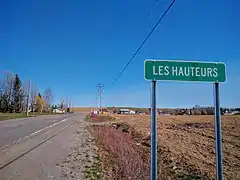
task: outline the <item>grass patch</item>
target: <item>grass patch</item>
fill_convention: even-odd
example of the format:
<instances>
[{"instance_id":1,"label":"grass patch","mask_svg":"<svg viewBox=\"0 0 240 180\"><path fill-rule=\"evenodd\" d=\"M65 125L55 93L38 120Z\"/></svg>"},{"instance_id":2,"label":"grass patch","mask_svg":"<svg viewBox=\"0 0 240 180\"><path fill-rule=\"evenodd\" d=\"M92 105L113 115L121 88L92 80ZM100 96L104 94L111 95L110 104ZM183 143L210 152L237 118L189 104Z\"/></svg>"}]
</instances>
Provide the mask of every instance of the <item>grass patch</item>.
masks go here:
<instances>
[{"instance_id":1,"label":"grass patch","mask_svg":"<svg viewBox=\"0 0 240 180\"><path fill-rule=\"evenodd\" d=\"M37 113L29 113L29 116L26 116L26 113L0 113L0 120L7 120L21 118L33 117L37 116L46 115L56 115L53 113L41 113L35 112Z\"/></svg>"},{"instance_id":2,"label":"grass patch","mask_svg":"<svg viewBox=\"0 0 240 180\"><path fill-rule=\"evenodd\" d=\"M26 114L22 113L0 113L0 120L6 120L11 119L22 118L27 117Z\"/></svg>"},{"instance_id":3,"label":"grass patch","mask_svg":"<svg viewBox=\"0 0 240 180\"><path fill-rule=\"evenodd\" d=\"M97 157L94 157L94 161L92 165L90 166L86 165L85 167L84 174L86 180L99 180L103 179L102 175L102 171L101 167L100 160L99 156L95 156Z\"/></svg>"}]
</instances>

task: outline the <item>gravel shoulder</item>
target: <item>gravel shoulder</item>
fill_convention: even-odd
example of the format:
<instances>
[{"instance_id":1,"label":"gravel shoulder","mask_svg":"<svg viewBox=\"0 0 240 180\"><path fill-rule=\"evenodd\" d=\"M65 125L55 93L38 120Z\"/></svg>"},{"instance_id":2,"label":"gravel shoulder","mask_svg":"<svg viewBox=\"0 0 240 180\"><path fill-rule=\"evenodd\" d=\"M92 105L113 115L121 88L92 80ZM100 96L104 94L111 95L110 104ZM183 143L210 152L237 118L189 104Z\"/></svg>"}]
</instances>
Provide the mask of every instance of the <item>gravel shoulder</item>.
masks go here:
<instances>
[{"instance_id":1,"label":"gravel shoulder","mask_svg":"<svg viewBox=\"0 0 240 180\"><path fill-rule=\"evenodd\" d=\"M83 122L84 125L79 128L75 133L76 141L76 143L74 147L67 157L61 164L61 168L62 174L61 179L68 180L96 179L100 179L98 178L100 174L98 171L98 167L96 170L96 166L98 166L99 160L97 150L98 152L98 148L95 144L94 138L93 138L89 132L87 127L88 123Z\"/></svg>"}]
</instances>

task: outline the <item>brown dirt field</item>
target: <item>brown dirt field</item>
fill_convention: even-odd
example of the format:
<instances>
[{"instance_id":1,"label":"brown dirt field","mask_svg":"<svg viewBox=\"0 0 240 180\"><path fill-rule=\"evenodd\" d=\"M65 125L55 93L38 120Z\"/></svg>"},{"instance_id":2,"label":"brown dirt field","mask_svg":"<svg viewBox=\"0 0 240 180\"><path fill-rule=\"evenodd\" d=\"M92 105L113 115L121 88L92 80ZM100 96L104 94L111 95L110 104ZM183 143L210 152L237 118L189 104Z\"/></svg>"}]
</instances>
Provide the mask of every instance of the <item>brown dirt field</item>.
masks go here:
<instances>
[{"instance_id":1,"label":"brown dirt field","mask_svg":"<svg viewBox=\"0 0 240 180\"><path fill-rule=\"evenodd\" d=\"M87 113L91 112L91 110L95 108L91 107L74 107L70 109L74 112L80 112Z\"/></svg>"},{"instance_id":2,"label":"brown dirt field","mask_svg":"<svg viewBox=\"0 0 240 180\"><path fill-rule=\"evenodd\" d=\"M158 137L159 153L160 163L164 156L162 150L168 153L171 160L177 162L176 166L181 166L188 167L191 169L195 169L206 175L211 179L215 179L215 153L214 130L214 116L158 116ZM222 116L222 126L223 148L223 163L224 179L229 180L240 180L240 116ZM114 115L120 121L129 124L149 141L150 137L149 135L150 131L150 116L144 115ZM159 171L165 171L163 169Z\"/></svg>"}]
</instances>

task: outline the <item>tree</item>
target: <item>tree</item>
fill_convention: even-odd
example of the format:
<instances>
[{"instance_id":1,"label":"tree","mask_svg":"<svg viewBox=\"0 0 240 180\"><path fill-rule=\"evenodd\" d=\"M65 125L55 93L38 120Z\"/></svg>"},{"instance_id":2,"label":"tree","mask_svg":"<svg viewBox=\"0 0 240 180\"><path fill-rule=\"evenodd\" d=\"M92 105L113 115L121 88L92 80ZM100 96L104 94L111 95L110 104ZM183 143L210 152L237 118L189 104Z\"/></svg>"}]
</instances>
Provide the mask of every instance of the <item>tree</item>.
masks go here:
<instances>
[{"instance_id":1,"label":"tree","mask_svg":"<svg viewBox=\"0 0 240 180\"><path fill-rule=\"evenodd\" d=\"M55 109L56 104L55 106L54 103L51 107L51 112L54 108Z\"/></svg>"},{"instance_id":2,"label":"tree","mask_svg":"<svg viewBox=\"0 0 240 180\"><path fill-rule=\"evenodd\" d=\"M47 88L44 92L44 97L43 95L44 103L44 109L45 111L49 111L51 107L52 99L53 99L52 92L50 88Z\"/></svg>"},{"instance_id":3,"label":"tree","mask_svg":"<svg viewBox=\"0 0 240 180\"><path fill-rule=\"evenodd\" d=\"M6 112L10 110L11 110L11 106L10 102L11 102L12 93L13 79L14 81L13 74L8 72L6 73L4 73L3 80L2 78L0 90L1 92L1 110L2 112Z\"/></svg>"},{"instance_id":4,"label":"tree","mask_svg":"<svg viewBox=\"0 0 240 180\"><path fill-rule=\"evenodd\" d=\"M214 108L212 107L207 107L206 112L207 110L207 115L213 115L214 113Z\"/></svg>"},{"instance_id":5,"label":"tree","mask_svg":"<svg viewBox=\"0 0 240 180\"><path fill-rule=\"evenodd\" d=\"M199 109L200 109L200 105L196 104L194 107L194 108Z\"/></svg>"},{"instance_id":6,"label":"tree","mask_svg":"<svg viewBox=\"0 0 240 180\"><path fill-rule=\"evenodd\" d=\"M115 114L119 113L119 109L113 106L113 109L112 107L113 111L112 109L113 113Z\"/></svg>"},{"instance_id":7,"label":"tree","mask_svg":"<svg viewBox=\"0 0 240 180\"><path fill-rule=\"evenodd\" d=\"M8 105L8 99L6 94L3 94L2 97L1 103L2 109L1 110L2 112L6 112L6 109Z\"/></svg>"},{"instance_id":8,"label":"tree","mask_svg":"<svg viewBox=\"0 0 240 180\"><path fill-rule=\"evenodd\" d=\"M59 105L59 107L62 111L63 110L65 102L64 104L64 100L62 100Z\"/></svg>"},{"instance_id":9,"label":"tree","mask_svg":"<svg viewBox=\"0 0 240 180\"><path fill-rule=\"evenodd\" d=\"M42 112L43 110L43 104L44 102L40 93L39 92L36 100L36 111L38 112Z\"/></svg>"},{"instance_id":10,"label":"tree","mask_svg":"<svg viewBox=\"0 0 240 180\"><path fill-rule=\"evenodd\" d=\"M22 93L21 90L22 92L21 87L21 81L18 75L15 75L15 79L13 83L12 98L13 113L14 112L20 112L21 108L21 97Z\"/></svg>"},{"instance_id":11,"label":"tree","mask_svg":"<svg viewBox=\"0 0 240 180\"><path fill-rule=\"evenodd\" d=\"M28 93L29 87L29 83L28 82L24 82L22 85L21 90L21 97L20 95L21 99L20 97L21 105L21 112L26 112L27 104Z\"/></svg>"},{"instance_id":12,"label":"tree","mask_svg":"<svg viewBox=\"0 0 240 180\"><path fill-rule=\"evenodd\" d=\"M3 101L4 95L4 91L5 83L3 79L0 79L0 112L4 111L3 110L3 103L4 99Z\"/></svg>"},{"instance_id":13,"label":"tree","mask_svg":"<svg viewBox=\"0 0 240 180\"><path fill-rule=\"evenodd\" d=\"M31 111L34 112L34 109L38 107L36 107L37 102L37 98L38 92L37 86L36 86L33 84L31 84L30 92L29 97L30 95L30 99L29 99Z\"/></svg>"}]
</instances>

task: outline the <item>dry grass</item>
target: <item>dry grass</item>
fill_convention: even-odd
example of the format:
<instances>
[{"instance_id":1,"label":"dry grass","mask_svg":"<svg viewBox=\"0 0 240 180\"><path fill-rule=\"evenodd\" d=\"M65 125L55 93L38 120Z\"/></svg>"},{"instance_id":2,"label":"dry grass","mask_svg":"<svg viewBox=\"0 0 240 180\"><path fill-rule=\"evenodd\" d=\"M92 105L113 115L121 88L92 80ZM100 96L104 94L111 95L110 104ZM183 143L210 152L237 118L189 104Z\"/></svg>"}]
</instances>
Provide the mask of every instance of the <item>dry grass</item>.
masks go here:
<instances>
[{"instance_id":1,"label":"dry grass","mask_svg":"<svg viewBox=\"0 0 240 180\"><path fill-rule=\"evenodd\" d=\"M149 179L149 164L145 163L141 155L141 151L139 151L137 147L132 140L132 137L130 133L125 133L119 128L111 126L94 126L92 132L93 135L97 141L98 145L101 147L101 151L100 155L104 163L103 167L107 173L105 179L120 179L125 180L129 179L136 180L142 180Z\"/></svg>"},{"instance_id":2,"label":"dry grass","mask_svg":"<svg viewBox=\"0 0 240 180\"><path fill-rule=\"evenodd\" d=\"M161 150L160 159L160 163L164 158L175 162L174 168L182 167L186 169L193 169L198 171L212 179L215 179L215 155L214 132L214 120L213 116L158 116L158 135L159 153ZM235 180L240 179L240 116L223 116L222 119L223 152L223 158L224 178L227 180ZM116 115L116 118L120 121L128 124L136 129L143 137L149 141L150 125L150 116L142 115ZM165 171L166 166L160 167L160 171ZM170 157L167 158L162 154L165 154Z\"/></svg>"}]
</instances>

